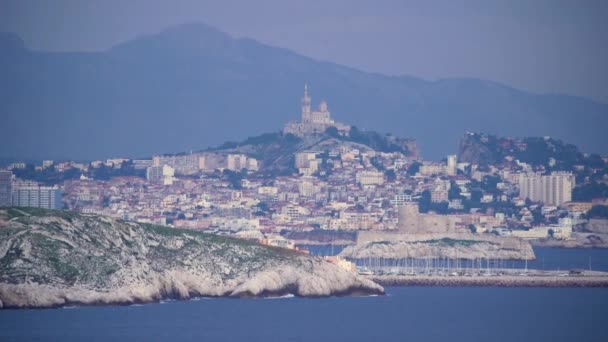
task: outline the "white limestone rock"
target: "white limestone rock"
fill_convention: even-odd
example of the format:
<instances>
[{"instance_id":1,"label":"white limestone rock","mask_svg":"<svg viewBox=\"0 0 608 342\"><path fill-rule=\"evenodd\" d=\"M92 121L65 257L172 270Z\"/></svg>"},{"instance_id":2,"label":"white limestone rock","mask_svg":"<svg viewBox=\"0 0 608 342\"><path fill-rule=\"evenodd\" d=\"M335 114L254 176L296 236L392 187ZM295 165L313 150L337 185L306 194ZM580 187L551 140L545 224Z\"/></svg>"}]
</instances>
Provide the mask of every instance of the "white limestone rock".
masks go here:
<instances>
[{"instance_id":1,"label":"white limestone rock","mask_svg":"<svg viewBox=\"0 0 608 342\"><path fill-rule=\"evenodd\" d=\"M246 241L159 226L138 224L91 215L84 215L70 212L34 210L26 217L9 209L1 209L0 214L0 293L0 308L57 307L67 305L97 305L153 302L168 298L185 299L201 296L232 296L236 297L269 296L291 294L299 296L323 296L361 294L382 294L384 290L381 286L318 258L287 250L267 247Z\"/></svg>"}]
</instances>

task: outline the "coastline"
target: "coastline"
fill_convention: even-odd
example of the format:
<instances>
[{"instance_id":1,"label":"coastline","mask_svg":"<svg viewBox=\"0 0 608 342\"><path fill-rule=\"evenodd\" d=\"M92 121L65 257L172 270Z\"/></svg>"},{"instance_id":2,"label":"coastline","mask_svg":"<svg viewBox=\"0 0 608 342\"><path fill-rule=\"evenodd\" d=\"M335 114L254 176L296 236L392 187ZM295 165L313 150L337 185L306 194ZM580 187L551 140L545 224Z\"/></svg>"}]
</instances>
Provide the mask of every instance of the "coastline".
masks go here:
<instances>
[{"instance_id":1,"label":"coastline","mask_svg":"<svg viewBox=\"0 0 608 342\"><path fill-rule=\"evenodd\" d=\"M550 242L542 240L529 240L530 244L534 247L548 248L563 249L608 249L608 244L587 244L567 241L563 242L559 241L560 240Z\"/></svg>"},{"instance_id":2,"label":"coastline","mask_svg":"<svg viewBox=\"0 0 608 342\"><path fill-rule=\"evenodd\" d=\"M156 304L168 301L184 301L205 299L217 299L221 298L232 299L260 299L294 297L315 299L318 298L341 297L363 297L370 296L385 295L384 289L380 287L376 288L366 287L363 283L355 286L351 286L345 289L333 291L329 294L302 294L293 286L287 286L283 288L271 290L265 290L258 293L253 293L249 291L240 292L210 293L199 293L195 292L184 295L177 292L159 292L146 297L140 296L120 296L115 293L105 292L92 292L83 296L77 293L83 289L77 289L72 293L67 292L63 293L63 301L49 302L45 303L41 302L22 304L7 303L0 300L0 311L6 310L53 309L72 307L105 306L128 306L135 305ZM0 290L8 284L0 284Z\"/></svg>"}]
</instances>

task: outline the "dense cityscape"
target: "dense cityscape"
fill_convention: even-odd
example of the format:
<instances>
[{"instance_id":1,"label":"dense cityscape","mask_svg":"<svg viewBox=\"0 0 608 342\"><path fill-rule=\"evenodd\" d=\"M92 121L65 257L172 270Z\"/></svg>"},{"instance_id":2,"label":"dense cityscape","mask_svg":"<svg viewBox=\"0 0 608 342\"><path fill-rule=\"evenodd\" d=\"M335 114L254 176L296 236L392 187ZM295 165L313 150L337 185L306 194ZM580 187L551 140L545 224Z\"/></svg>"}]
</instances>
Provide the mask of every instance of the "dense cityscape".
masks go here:
<instances>
[{"instance_id":1,"label":"dense cityscape","mask_svg":"<svg viewBox=\"0 0 608 342\"><path fill-rule=\"evenodd\" d=\"M608 158L581 153L575 147L550 138L502 138L480 133L465 132L457 153L437 162L422 160L414 139L403 139L363 131L332 119L326 101L321 101L317 110L312 110L308 88L305 84L301 105L301 121L287 123L282 133L250 138L243 143L227 143L215 149L171 155L156 155L148 159L118 158L85 162L43 160L38 166L15 161L0 172L0 206L38 207L52 209L67 209L89 214L97 214L126 220L200 230L286 245L294 244L279 236L289 231L404 231L420 233L447 232L486 233L530 239L557 245L603 245L608 243L606 219ZM254 148L274 144L295 145L277 158L280 162L264 160L267 156Z\"/></svg>"}]
</instances>

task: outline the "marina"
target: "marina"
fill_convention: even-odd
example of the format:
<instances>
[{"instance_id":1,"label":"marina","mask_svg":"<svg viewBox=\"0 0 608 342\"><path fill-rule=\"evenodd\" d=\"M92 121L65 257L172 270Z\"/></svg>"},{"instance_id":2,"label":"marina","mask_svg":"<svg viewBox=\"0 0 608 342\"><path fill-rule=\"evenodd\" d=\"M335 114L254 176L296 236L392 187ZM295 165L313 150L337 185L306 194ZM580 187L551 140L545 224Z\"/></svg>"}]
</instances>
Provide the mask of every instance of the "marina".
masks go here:
<instances>
[{"instance_id":1,"label":"marina","mask_svg":"<svg viewBox=\"0 0 608 342\"><path fill-rule=\"evenodd\" d=\"M608 250L604 249L572 248L568 249L560 248L534 247L535 260L514 260L483 258L484 259L414 258L396 259L372 258L349 260L355 264L358 273L384 286L439 286L452 287L456 286L467 287L475 286L484 287L608 287ZM342 250L342 246L326 246L308 246L312 255L335 255Z\"/></svg>"},{"instance_id":2,"label":"marina","mask_svg":"<svg viewBox=\"0 0 608 342\"><path fill-rule=\"evenodd\" d=\"M523 268L515 267L513 263L508 260L480 260L447 259L427 258L429 259L373 260L360 260L357 265L358 273L384 286L490 286L513 287L608 287L608 272L579 269L557 270L530 269L526 260Z\"/></svg>"}]
</instances>

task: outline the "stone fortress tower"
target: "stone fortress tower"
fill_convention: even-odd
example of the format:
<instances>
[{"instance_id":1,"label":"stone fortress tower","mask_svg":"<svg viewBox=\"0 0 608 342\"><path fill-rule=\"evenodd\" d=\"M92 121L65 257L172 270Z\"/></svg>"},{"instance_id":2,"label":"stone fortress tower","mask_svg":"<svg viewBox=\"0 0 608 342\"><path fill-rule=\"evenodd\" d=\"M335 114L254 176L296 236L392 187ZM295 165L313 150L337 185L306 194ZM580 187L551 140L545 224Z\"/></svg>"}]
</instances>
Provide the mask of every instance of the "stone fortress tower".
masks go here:
<instances>
[{"instance_id":1,"label":"stone fortress tower","mask_svg":"<svg viewBox=\"0 0 608 342\"><path fill-rule=\"evenodd\" d=\"M398 208L398 218L399 230L408 233L417 233L419 230L419 207L417 202L407 202Z\"/></svg>"},{"instance_id":2,"label":"stone fortress tower","mask_svg":"<svg viewBox=\"0 0 608 342\"><path fill-rule=\"evenodd\" d=\"M398 208L398 228L400 233L413 234L446 233L453 233L457 232L456 226L457 220L444 215L439 215L430 213L426 214L419 213L419 207L417 202L407 202Z\"/></svg>"}]
</instances>

